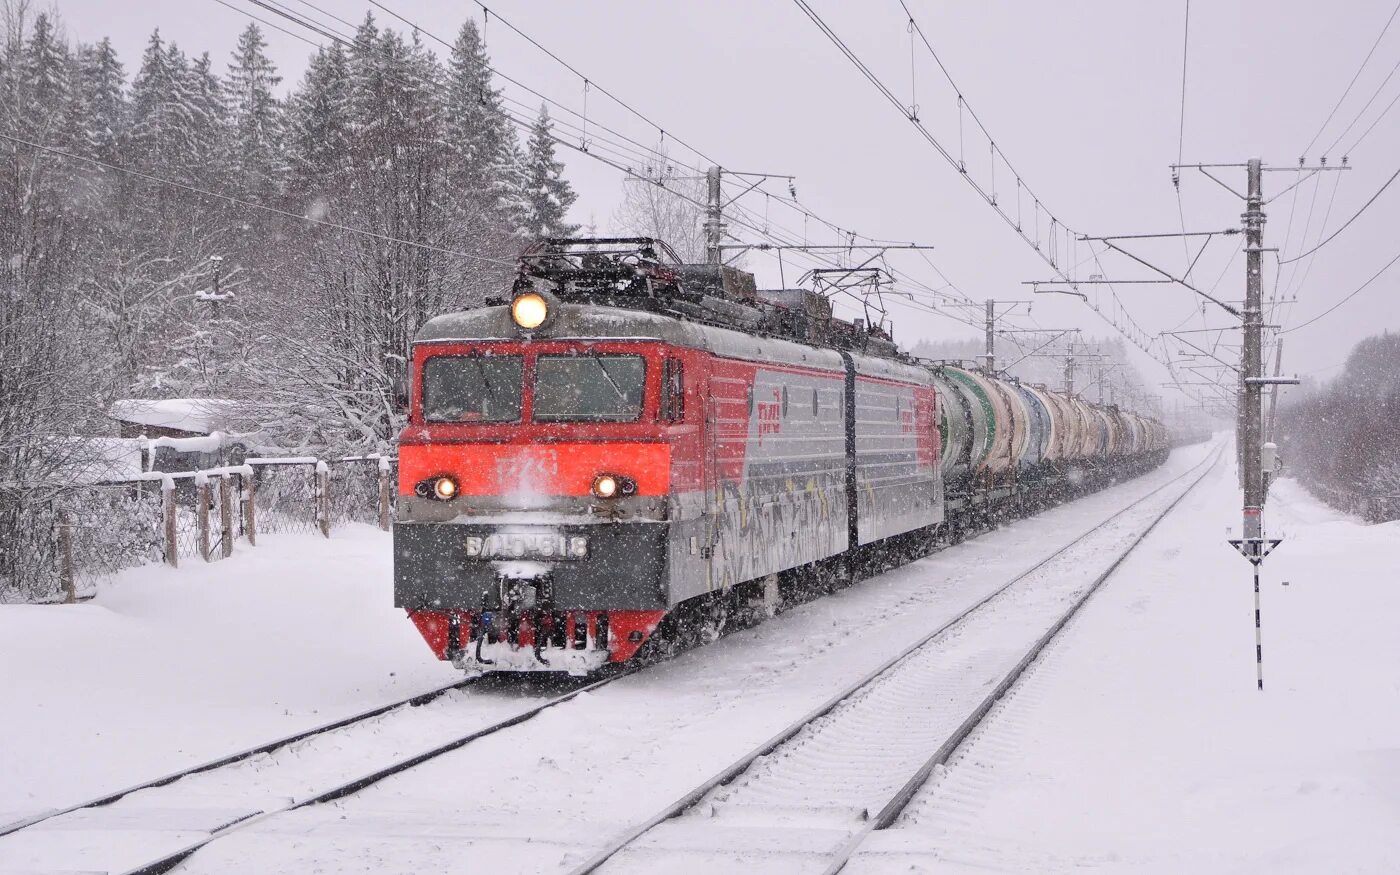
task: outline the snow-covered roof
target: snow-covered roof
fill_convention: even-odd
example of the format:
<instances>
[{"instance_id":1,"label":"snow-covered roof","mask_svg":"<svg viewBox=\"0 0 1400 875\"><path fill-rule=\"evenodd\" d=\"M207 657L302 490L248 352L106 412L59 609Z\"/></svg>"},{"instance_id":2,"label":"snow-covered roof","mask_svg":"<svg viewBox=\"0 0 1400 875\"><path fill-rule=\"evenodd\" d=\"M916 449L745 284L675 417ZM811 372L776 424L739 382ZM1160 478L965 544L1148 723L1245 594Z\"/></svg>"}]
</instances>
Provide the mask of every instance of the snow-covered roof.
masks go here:
<instances>
[{"instance_id":1,"label":"snow-covered roof","mask_svg":"<svg viewBox=\"0 0 1400 875\"><path fill-rule=\"evenodd\" d=\"M133 438L129 439L106 437L70 436L55 439L48 449L59 462L55 475L71 486L123 481L142 474L142 440Z\"/></svg>"},{"instance_id":2,"label":"snow-covered roof","mask_svg":"<svg viewBox=\"0 0 1400 875\"><path fill-rule=\"evenodd\" d=\"M127 399L115 401L109 411L113 419L147 426L176 429L193 433L206 434L225 426L236 412L237 402L221 399L195 398L157 399Z\"/></svg>"}]
</instances>

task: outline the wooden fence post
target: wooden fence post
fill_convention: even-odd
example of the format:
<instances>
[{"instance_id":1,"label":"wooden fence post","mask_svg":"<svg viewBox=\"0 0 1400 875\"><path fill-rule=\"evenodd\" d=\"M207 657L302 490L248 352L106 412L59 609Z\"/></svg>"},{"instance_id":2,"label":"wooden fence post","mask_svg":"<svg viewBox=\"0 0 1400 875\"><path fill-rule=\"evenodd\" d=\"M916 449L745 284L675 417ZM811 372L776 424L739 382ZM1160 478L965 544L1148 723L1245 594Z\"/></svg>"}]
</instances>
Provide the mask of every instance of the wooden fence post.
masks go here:
<instances>
[{"instance_id":1,"label":"wooden fence post","mask_svg":"<svg viewBox=\"0 0 1400 875\"><path fill-rule=\"evenodd\" d=\"M210 526L209 512L210 492L207 476L201 471L195 474L197 513L197 527L200 555L207 562L211 561Z\"/></svg>"},{"instance_id":2,"label":"wooden fence post","mask_svg":"<svg viewBox=\"0 0 1400 875\"><path fill-rule=\"evenodd\" d=\"M323 536L329 539L330 533L329 472L327 464L323 461L318 461L316 464L315 487L317 523Z\"/></svg>"},{"instance_id":3,"label":"wooden fence post","mask_svg":"<svg viewBox=\"0 0 1400 875\"><path fill-rule=\"evenodd\" d=\"M223 558L231 557L233 550L233 516L231 502L231 475L224 472L219 481L220 519Z\"/></svg>"},{"instance_id":4,"label":"wooden fence post","mask_svg":"<svg viewBox=\"0 0 1400 875\"><path fill-rule=\"evenodd\" d=\"M76 590L73 565L71 528L70 518L68 512L60 509L57 520L57 529L59 560L59 571L60 581L65 593L65 604L72 604L76 602Z\"/></svg>"},{"instance_id":5,"label":"wooden fence post","mask_svg":"<svg viewBox=\"0 0 1400 875\"><path fill-rule=\"evenodd\" d=\"M389 531L391 527L391 501L390 466L387 457L381 457L378 461L379 509L379 524L382 531Z\"/></svg>"},{"instance_id":6,"label":"wooden fence post","mask_svg":"<svg viewBox=\"0 0 1400 875\"><path fill-rule=\"evenodd\" d=\"M172 478L164 477L162 481L162 497L163 523L165 542L165 561L172 567L178 567L178 535L176 511L175 486Z\"/></svg>"},{"instance_id":7,"label":"wooden fence post","mask_svg":"<svg viewBox=\"0 0 1400 875\"><path fill-rule=\"evenodd\" d=\"M243 489L244 504L245 532L250 546L256 546L256 481L254 476L245 474L241 478Z\"/></svg>"}]
</instances>

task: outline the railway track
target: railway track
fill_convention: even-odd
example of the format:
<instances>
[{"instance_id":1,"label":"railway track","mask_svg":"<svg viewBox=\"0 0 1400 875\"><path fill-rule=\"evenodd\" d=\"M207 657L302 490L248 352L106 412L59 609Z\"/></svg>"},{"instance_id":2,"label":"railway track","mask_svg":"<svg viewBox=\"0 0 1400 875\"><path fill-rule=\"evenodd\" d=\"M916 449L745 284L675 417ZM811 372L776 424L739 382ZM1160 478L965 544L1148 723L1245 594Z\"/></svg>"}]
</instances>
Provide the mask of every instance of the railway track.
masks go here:
<instances>
[{"instance_id":1,"label":"railway track","mask_svg":"<svg viewBox=\"0 0 1400 875\"><path fill-rule=\"evenodd\" d=\"M347 736L398 710L424 704L482 680L466 680L298 733L74 805L0 827L0 870L17 865L51 867L41 849L54 847L49 829L84 837L78 857L63 862L64 867L96 868L125 873L159 873L171 870L206 845L290 812L343 798L486 737L525 722L542 713L656 663L638 665L514 711L497 720L453 735L409 754L380 755L374 766L348 774L343 760L335 763L335 780L300 775L297 764L265 776L259 767L239 776L235 770L256 766L259 755L295 751L297 760L340 757L350 761L376 759L374 751L342 756L354 743ZM1092 531L1069 543L977 602L957 618L940 627L802 720L762 749L770 751L898 663L1091 535ZM1179 481L1176 477L1112 515L1116 519ZM722 785L754 761L760 753L725 771ZM700 795L717 785L711 780Z\"/></svg>"},{"instance_id":2,"label":"railway track","mask_svg":"<svg viewBox=\"0 0 1400 875\"><path fill-rule=\"evenodd\" d=\"M708 872L757 867L769 872L839 872L871 833L891 825L937 767L946 762L1004 694L1155 527L1211 472L1221 457L1222 450L1115 514L1111 520L1075 539L847 687L669 805L616 837L570 873L652 871L660 866ZM1159 509L1150 499L1185 478L1190 482Z\"/></svg>"},{"instance_id":3,"label":"railway track","mask_svg":"<svg viewBox=\"0 0 1400 875\"><path fill-rule=\"evenodd\" d=\"M276 780L284 786L268 789L260 785L267 779L255 765L258 754L290 751L303 767L311 760L312 772L322 757L342 755L357 742L345 732L375 735L382 744L384 733L364 729L376 719L481 681L469 679L240 752L85 802L8 825L0 843L0 870L55 870L53 862L42 858L54 846L50 837L41 834L53 830L80 837L79 859L60 862L58 871L92 870L150 875L169 871L205 845L281 814L341 798L475 741L518 724L632 673L635 669L618 672L516 710L501 719L464 731L409 755L383 756L379 765L319 785L317 791L283 795L286 783L303 784L316 778L296 774L296 765ZM328 750L295 750L296 745L320 745ZM269 803L253 808L247 800L261 798Z\"/></svg>"},{"instance_id":4,"label":"railway track","mask_svg":"<svg viewBox=\"0 0 1400 875\"><path fill-rule=\"evenodd\" d=\"M185 768L80 802L44 811L0 826L0 838L74 812L107 806L139 791L171 784L181 779L245 761L262 754L270 753L300 742L390 713L401 708L416 707L429 703L450 692L469 686L480 678L472 678L459 681L422 693L392 702L266 742L256 746Z\"/></svg>"}]
</instances>

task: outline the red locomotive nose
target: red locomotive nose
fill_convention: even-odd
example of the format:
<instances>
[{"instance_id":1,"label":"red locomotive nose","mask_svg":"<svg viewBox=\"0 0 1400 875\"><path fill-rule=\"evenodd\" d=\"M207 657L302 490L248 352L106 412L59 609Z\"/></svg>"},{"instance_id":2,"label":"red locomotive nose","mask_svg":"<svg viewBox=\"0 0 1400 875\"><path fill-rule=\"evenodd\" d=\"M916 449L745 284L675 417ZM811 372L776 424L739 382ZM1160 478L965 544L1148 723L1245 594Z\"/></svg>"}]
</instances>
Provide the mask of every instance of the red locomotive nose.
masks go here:
<instances>
[{"instance_id":1,"label":"red locomotive nose","mask_svg":"<svg viewBox=\"0 0 1400 875\"><path fill-rule=\"evenodd\" d=\"M614 441L537 444L525 443L454 443L401 446L399 466L400 495L422 495L420 484L442 485L445 479L455 485L449 495L437 492L432 496L442 500L471 496L561 497L566 496L607 498L633 496L665 496L670 489L671 447L669 443L622 440ZM614 492L605 496L597 488L603 478L610 478ZM455 472L449 478L443 472Z\"/></svg>"}]
</instances>

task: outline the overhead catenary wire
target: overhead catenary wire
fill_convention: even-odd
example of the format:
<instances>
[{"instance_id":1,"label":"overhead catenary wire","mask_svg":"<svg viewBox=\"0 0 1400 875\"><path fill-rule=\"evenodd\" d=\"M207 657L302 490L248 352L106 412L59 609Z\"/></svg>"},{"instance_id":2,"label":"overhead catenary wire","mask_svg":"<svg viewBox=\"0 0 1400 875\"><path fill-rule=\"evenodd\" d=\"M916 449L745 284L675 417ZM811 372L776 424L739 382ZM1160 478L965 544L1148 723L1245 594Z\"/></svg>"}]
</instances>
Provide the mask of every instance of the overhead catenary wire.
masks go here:
<instances>
[{"instance_id":1,"label":"overhead catenary wire","mask_svg":"<svg viewBox=\"0 0 1400 875\"><path fill-rule=\"evenodd\" d=\"M1316 255L1309 258L1303 266L1301 275L1296 283L1290 282L1290 288L1294 294L1294 301L1297 296L1306 286L1307 280L1316 262ZM1337 193L1341 183L1341 176L1337 175L1334 187L1325 210L1322 223L1319 227L1318 235L1320 239L1329 219L1336 200ZM1321 246L1315 246L1314 251Z\"/></svg>"},{"instance_id":2,"label":"overhead catenary wire","mask_svg":"<svg viewBox=\"0 0 1400 875\"><path fill-rule=\"evenodd\" d=\"M670 189L658 180L645 177L637 173L630 167L623 163L626 160L658 154L656 150L609 129L605 128L610 134L614 134L626 142L638 147L634 149L614 143L611 159L595 154L592 150L580 148L576 145L557 136L553 137L554 141L559 145L581 153L607 164L633 178L652 183L672 195L688 201L698 207L704 207L703 203L680 192ZM559 107L561 111L581 118L585 118L570 108L556 101L552 101L509 76L502 74L499 70L491 69L492 73L499 76L504 80L533 94L545 100L548 104ZM840 229L836 225L812 212L798 201L793 191L793 196L789 199L780 198L785 205L804 215L804 217L810 217L833 229ZM899 278L901 282L916 286L929 293L946 298L946 294L940 289L935 289L901 272ZM438 42L451 47L447 43L402 16L398 15L380 3L374 4L402 21L416 31L426 34ZM970 327L981 329L979 325L960 318L955 315L929 306L926 311L966 324ZM530 125L530 119L519 117L508 109L502 108L508 119L521 128L528 129ZM737 222L735 223L763 235L765 229L762 222ZM344 44L349 45L346 38L342 36L328 33L322 28L310 28L320 35L335 40ZM810 253L799 253L815 263L832 264L830 260L823 259ZM555 122L562 128L571 128L576 131L581 130L577 125L573 125L563 118ZM506 101L526 109L525 104L504 95ZM921 310L926 309L915 305L914 296L910 295L907 304ZM950 286L946 278L934 267L939 276ZM658 129L663 138L668 136L668 132ZM687 146L692 151L696 154L705 157L699 151ZM897 298L897 303L903 306L905 301ZM571 67L571 71L578 75L583 75ZM675 141L684 143L673 136L669 135ZM342 19L338 19L348 26L352 26ZM873 240L875 238L863 237L861 239ZM529 40L538 47L539 43ZM856 236L851 232L853 242ZM305 4L314 8L314 4ZM639 152L645 148L646 153ZM967 296L959 291L965 299ZM928 255L924 255L926 262Z\"/></svg>"},{"instance_id":3,"label":"overhead catenary wire","mask_svg":"<svg viewBox=\"0 0 1400 875\"><path fill-rule=\"evenodd\" d=\"M1356 289L1330 307L1298 325L1282 330L1279 334L1286 334L1294 332L1313 324L1336 310L1354 298L1371 285L1400 260L1400 253L1397 253L1393 258Z\"/></svg>"},{"instance_id":4,"label":"overhead catenary wire","mask_svg":"<svg viewBox=\"0 0 1400 875\"><path fill-rule=\"evenodd\" d=\"M915 130L977 193L1063 280L1073 283L1073 278L1059 266L1072 260L1041 247L1040 232L1040 213L1044 211L1052 229L1059 227L1069 231L1070 227L1049 211L1029 187L1003 150L997 149L1007 167L1016 179L1018 194L1018 212L1023 188L1033 206L1036 223L1034 240L1028 235L1021 221L1003 209L993 192L989 191L968 172L961 158L952 154L840 36L806 0L794 0L795 5L904 118L914 126ZM995 142L973 108L967 101L907 4L900 0L906 19L913 22L915 31L956 94L960 112L965 111L988 141ZM1147 354L1161 363L1166 364L1152 349L1145 332L1132 333L1123 329L1111 318L1110 323ZM1063 235L1067 252L1074 233Z\"/></svg>"},{"instance_id":5,"label":"overhead catenary wire","mask_svg":"<svg viewBox=\"0 0 1400 875\"><path fill-rule=\"evenodd\" d=\"M556 137L555 141L560 145L608 164L634 178L649 182L673 195L700 207L706 206L697 199L671 189L658 180L645 177L620 163L618 153L614 152L613 160L608 160L597 155L589 148L578 148L572 143ZM377 0L371 0L373 5L420 33L451 50L451 45L445 40ZM595 88L599 87L588 77L510 23L502 20L505 25ZM715 161L699 150L687 144L611 94L607 93L610 98L625 106L629 111L656 127L661 136L667 137L684 146L696 155L711 163ZM529 92L568 113L582 119L581 114L556 101L550 101L541 94L489 65L485 68L506 81ZM601 126L595 120L593 125L640 148L645 149L653 156L660 158L666 157L657 151L609 128ZM816 215L802 205L794 197L786 200L800 211L835 229L836 225ZM747 228L762 235L763 229L760 222L741 223ZM477 4L485 11L489 11L482 3ZM582 129L575 125L573 129L582 133ZM517 124L521 124L521 119L515 119ZM499 20L500 16L492 13Z\"/></svg>"},{"instance_id":6,"label":"overhead catenary wire","mask_svg":"<svg viewBox=\"0 0 1400 875\"><path fill-rule=\"evenodd\" d=\"M1400 61L1397 61L1381 83L1377 87L1365 104L1343 131L1339 134L1329 146L1327 150L1329 154L1333 152L1341 142L1350 132L1365 114L1390 81L1400 69Z\"/></svg>"},{"instance_id":7,"label":"overhead catenary wire","mask_svg":"<svg viewBox=\"0 0 1400 875\"><path fill-rule=\"evenodd\" d=\"M1369 50L1341 95L1338 99L1301 154L1306 155L1312 149L1347 97L1374 54L1392 23L1400 12L1400 3L1397 3Z\"/></svg>"},{"instance_id":8,"label":"overhead catenary wire","mask_svg":"<svg viewBox=\"0 0 1400 875\"><path fill-rule=\"evenodd\" d=\"M1372 195L1360 209L1330 235L1305 252L1290 258L1280 259L1279 264L1290 264L1300 260L1316 252L1339 235L1367 210L1389 187L1400 175L1400 168Z\"/></svg>"},{"instance_id":9,"label":"overhead catenary wire","mask_svg":"<svg viewBox=\"0 0 1400 875\"><path fill-rule=\"evenodd\" d=\"M270 28L316 48L319 45L315 41L275 24L244 9L240 9L226 0L213 0L217 3L239 14L244 15Z\"/></svg>"},{"instance_id":10,"label":"overhead catenary wire","mask_svg":"<svg viewBox=\"0 0 1400 875\"><path fill-rule=\"evenodd\" d=\"M1190 0L1185 0L1183 35L1181 90L1179 124L1178 154L1177 165L1183 164L1184 144L1184 130L1187 94L1187 84L1190 12Z\"/></svg>"}]
</instances>

